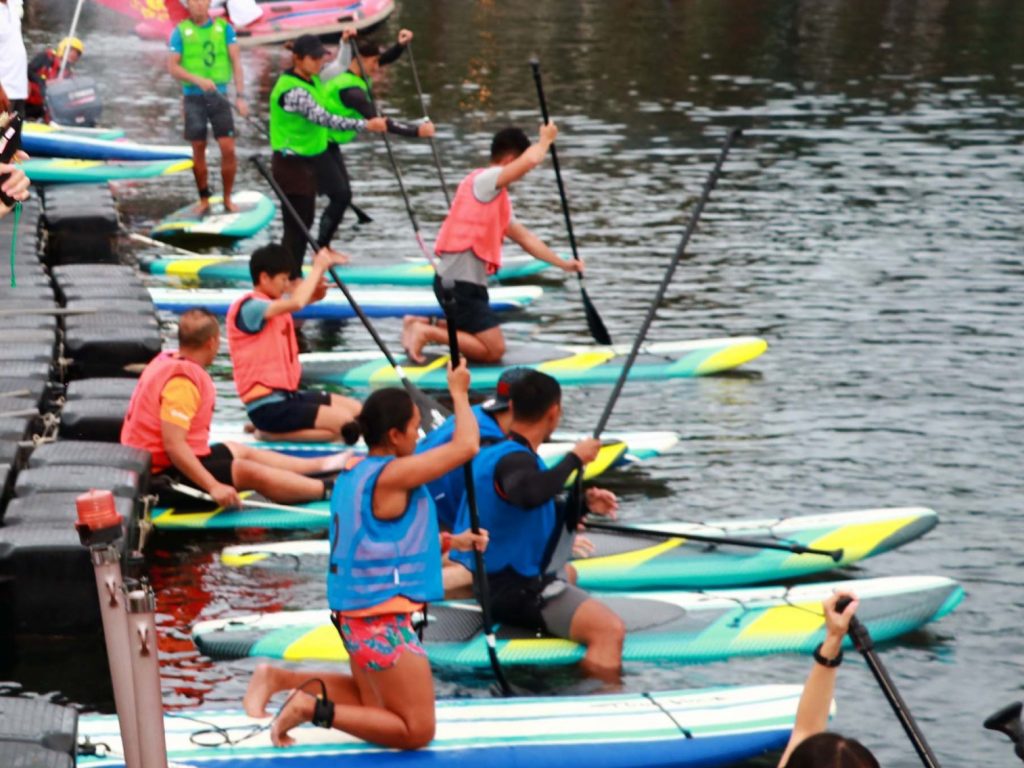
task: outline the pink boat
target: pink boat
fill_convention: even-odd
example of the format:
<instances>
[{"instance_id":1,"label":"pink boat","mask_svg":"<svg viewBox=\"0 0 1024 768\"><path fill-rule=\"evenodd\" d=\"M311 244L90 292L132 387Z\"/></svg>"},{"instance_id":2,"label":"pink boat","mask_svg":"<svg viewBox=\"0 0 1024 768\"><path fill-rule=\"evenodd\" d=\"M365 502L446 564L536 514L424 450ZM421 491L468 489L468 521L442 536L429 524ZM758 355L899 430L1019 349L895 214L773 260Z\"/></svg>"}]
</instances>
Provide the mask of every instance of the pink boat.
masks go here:
<instances>
[{"instance_id":1,"label":"pink boat","mask_svg":"<svg viewBox=\"0 0 1024 768\"><path fill-rule=\"evenodd\" d=\"M259 3L264 15L245 27L236 28L239 44L244 47L285 42L302 34L313 34L321 36L338 35L345 28L353 26L362 31L384 21L394 11L394 0L291 0L293 1ZM135 26L136 33L142 38L167 40L176 23L169 20L148 19ZM223 15L223 9L214 9L210 15Z\"/></svg>"}]
</instances>

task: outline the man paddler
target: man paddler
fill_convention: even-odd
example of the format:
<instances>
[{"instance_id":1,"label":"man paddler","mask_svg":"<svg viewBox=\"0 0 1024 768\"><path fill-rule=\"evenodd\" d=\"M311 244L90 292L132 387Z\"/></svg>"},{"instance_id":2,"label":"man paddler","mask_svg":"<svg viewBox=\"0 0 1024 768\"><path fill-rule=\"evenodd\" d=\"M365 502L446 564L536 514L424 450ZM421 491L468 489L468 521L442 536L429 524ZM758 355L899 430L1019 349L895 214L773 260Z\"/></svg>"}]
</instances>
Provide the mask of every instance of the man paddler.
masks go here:
<instances>
[{"instance_id":1,"label":"man paddler","mask_svg":"<svg viewBox=\"0 0 1024 768\"><path fill-rule=\"evenodd\" d=\"M381 68L397 60L414 37L409 29L401 29L398 35L397 43L386 50L368 39L359 39L356 43L359 59L352 58L345 70L323 83L324 104L330 113L358 119L371 119L379 116L376 106L370 97L370 82ZM322 246L329 246L352 199L350 180L340 147L355 140L356 131L328 130L327 160L320 167L319 192L330 199L321 216L317 242ZM405 123L387 117L387 132L398 136L428 138L434 136L435 128L429 121L420 123ZM347 30L343 40L343 46L350 39L351 34Z\"/></svg>"},{"instance_id":2,"label":"man paddler","mask_svg":"<svg viewBox=\"0 0 1024 768\"><path fill-rule=\"evenodd\" d=\"M490 541L485 560L495 620L582 643L587 649L581 665L588 674L613 682L619 677L625 629L622 621L611 609L568 581L565 569L571 555L578 522L572 505L558 500L570 475L598 457L600 441L591 437L581 441L555 466L548 470L536 451L553 433L561 420L561 389L555 378L530 369L509 386L512 416L507 439L482 449L473 462L473 474L480 525L489 531ZM585 512L614 517L618 504L613 492L591 487L585 493ZM455 530L469 525L469 509L464 499L455 522ZM471 570L472 560L458 552L451 557Z\"/></svg>"},{"instance_id":3,"label":"man paddler","mask_svg":"<svg viewBox=\"0 0 1024 768\"><path fill-rule=\"evenodd\" d=\"M307 243L303 228L308 229L313 226L320 168L326 165L325 153L328 145L328 130L359 132L363 130L382 132L388 127L382 118L365 119L332 114L325 109L322 87L319 77L327 51L315 35L302 35L291 43L293 66L280 75L271 92L269 110L273 176L302 220L302 225L295 222L288 211L282 209L284 234L282 243L292 257L292 278L299 278Z\"/></svg>"},{"instance_id":4,"label":"man paddler","mask_svg":"<svg viewBox=\"0 0 1024 768\"><path fill-rule=\"evenodd\" d=\"M206 154L208 122L220 147L223 207L228 211L236 211L237 207L231 199L237 167L232 106L227 97L227 86L233 79L236 93L235 106L243 118L250 113L244 95L244 77L235 30L223 17L212 19L209 13L210 0L187 0L189 17L176 26L169 38L168 72L183 84L184 139L192 144L193 156L193 171L200 198L195 210L200 215L208 211L211 194Z\"/></svg>"},{"instance_id":5,"label":"man paddler","mask_svg":"<svg viewBox=\"0 0 1024 768\"><path fill-rule=\"evenodd\" d=\"M329 441L338 440L343 426L356 418L362 408L358 400L317 390L300 390L301 369L292 314L324 296L327 288L323 277L330 266L344 263L345 257L324 248L317 253L308 275L296 285L291 281L292 258L282 245L270 244L255 250L249 260L253 289L233 302L227 314L227 333L236 388L251 421L264 440Z\"/></svg>"},{"instance_id":6,"label":"man paddler","mask_svg":"<svg viewBox=\"0 0 1024 768\"><path fill-rule=\"evenodd\" d=\"M181 315L178 328L179 350L164 351L146 366L132 395L120 437L121 444L151 452L153 474L204 491L221 507L234 507L240 504L239 490L255 490L267 498L280 503L298 503L329 498L334 483L306 475L336 472L343 468L348 458L347 452L319 459L301 459L233 443L209 445L209 434L216 394L213 382L206 369L216 357L220 342L220 331L216 317L204 309L191 309ZM196 506L197 502L186 495L161 493L163 504L172 499L175 506Z\"/></svg>"},{"instance_id":7,"label":"man paddler","mask_svg":"<svg viewBox=\"0 0 1024 768\"><path fill-rule=\"evenodd\" d=\"M583 261L564 260L514 217L508 187L541 163L559 131L552 122L540 127L539 141L531 145L522 129L508 127L496 133L492 141L489 167L476 169L461 181L435 244L435 253L439 260L434 286L438 300L442 301L442 279L454 280L455 315L461 353L472 362L497 363L505 352L505 341L497 314L490 308L487 281L501 266L503 238L509 237L532 256L570 273L583 271ZM413 362L423 363L422 348L429 343L447 343L447 332L442 323L433 326L426 317L410 316L404 317L402 343Z\"/></svg>"},{"instance_id":8,"label":"man paddler","mask_svg":"<svg viewBox=\"0 0 1024 768\"><path fill-rule=\"evenodd\" d=\"M48 82L72 77L74 65L84 53L84 43L78 37L65 37L53 48L47 48L37 54L29 61L27 74L29 86L28 97L26 101L26 116L32 119L44 119L49 123L49 118L46 107L46 91ZM67 63L62 74L61 65L67 52Z\"/></svg>"}]
</instances>

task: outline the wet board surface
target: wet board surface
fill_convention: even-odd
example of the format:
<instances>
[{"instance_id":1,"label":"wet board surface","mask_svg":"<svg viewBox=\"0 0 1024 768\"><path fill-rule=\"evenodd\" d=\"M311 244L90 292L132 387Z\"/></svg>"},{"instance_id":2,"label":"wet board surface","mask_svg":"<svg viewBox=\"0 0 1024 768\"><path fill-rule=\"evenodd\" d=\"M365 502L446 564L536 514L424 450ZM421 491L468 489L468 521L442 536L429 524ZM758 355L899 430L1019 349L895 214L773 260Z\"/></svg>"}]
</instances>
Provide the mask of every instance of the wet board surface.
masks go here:
<instances>
[{"instance_id":1,"label":"wet board surface","mask_svg":"<svg viewBox=\"0 0 1024 768\"><path fill-rule=\"evenodd\" d=\"M199 236L205 238L218 237L228 239L238 239L252 236L269 224L276 212L276 206L267 196L257 191L237 191L232 201L239 209L233 212L226 211L223 206L223 197L219 195L210 198L210 207L204 215L195 213L195 202L183 207L163 219L151 230L151 236L159 239L184 238ZM244 258L244 275L249 284L248 258Z\"/></svg>"}]
</instances>

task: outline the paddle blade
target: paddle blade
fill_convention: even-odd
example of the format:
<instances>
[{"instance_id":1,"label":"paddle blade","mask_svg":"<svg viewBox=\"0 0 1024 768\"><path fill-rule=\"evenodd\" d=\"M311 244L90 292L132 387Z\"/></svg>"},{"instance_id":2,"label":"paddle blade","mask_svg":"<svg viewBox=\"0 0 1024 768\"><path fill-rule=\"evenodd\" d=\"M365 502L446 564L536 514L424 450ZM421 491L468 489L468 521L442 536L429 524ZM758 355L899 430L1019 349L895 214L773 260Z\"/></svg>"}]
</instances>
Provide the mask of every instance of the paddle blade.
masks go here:
<instances>
[{"instance_id":1,"label":"paddle blade","mask_svg":"<svg viewBox=\"0 0 1024 768\"><path fill-rule=\"evenodd\" d=\"M452 413L436 400L414 385L410 385L407 389L414 403L421 413L421 427L427 434L441 426Z\"/></svg>"},{"instance_id":2,"label":"paddle blade","mask_svg":"<svg viewBox=\"0 0 1024 768\"><path fill-rule=\"evenodd\" d=\"M585 311L586 320L589 332L597 343L601 345L612 345L612 340L603 321L592 302L583 284L581 278L580 285L582 298Z\"/></svg>"},{"instance_id":3,"label":"paddle blade","mask_svg":"<svg viewBox=\"0 0 1024 768\"><path fill-rule=\"evenodd\" d=\"M350 207L356 215L358 224L363 224L372 223L374 220L362 209L354 204L350 203Z\"/></svg>"}]
</instances>

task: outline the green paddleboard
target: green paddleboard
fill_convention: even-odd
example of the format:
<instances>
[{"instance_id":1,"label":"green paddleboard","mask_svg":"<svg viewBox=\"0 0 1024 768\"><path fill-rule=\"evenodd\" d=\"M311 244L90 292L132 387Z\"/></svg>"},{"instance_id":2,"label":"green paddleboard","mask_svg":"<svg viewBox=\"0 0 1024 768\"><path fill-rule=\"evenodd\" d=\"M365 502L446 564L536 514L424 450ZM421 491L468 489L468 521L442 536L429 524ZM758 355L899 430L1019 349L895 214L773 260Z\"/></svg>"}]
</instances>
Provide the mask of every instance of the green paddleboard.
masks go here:
<instances>
[{"instance_id":1,"label":"green paddleboard","mask_svg":"<svg viewBox=\"0 0 1024 768\"><path fill-rule=\"evenodd\" d=\"M218 238L237 239L249 237L257 233L270 223L276 213L276 206L267 196L257 191L241 191L234 194L232 201L239 210L231 212L224 209L222 195L210 197L210 208L202 215L195 213L195 203L183 207L163 219L151 231L152 238L169 239L196 237L206 239ZM244 277L244 282L251 283L248 270L248 258L244 256L241 265L240 278Z\"/></svg>"}]
</instances>

